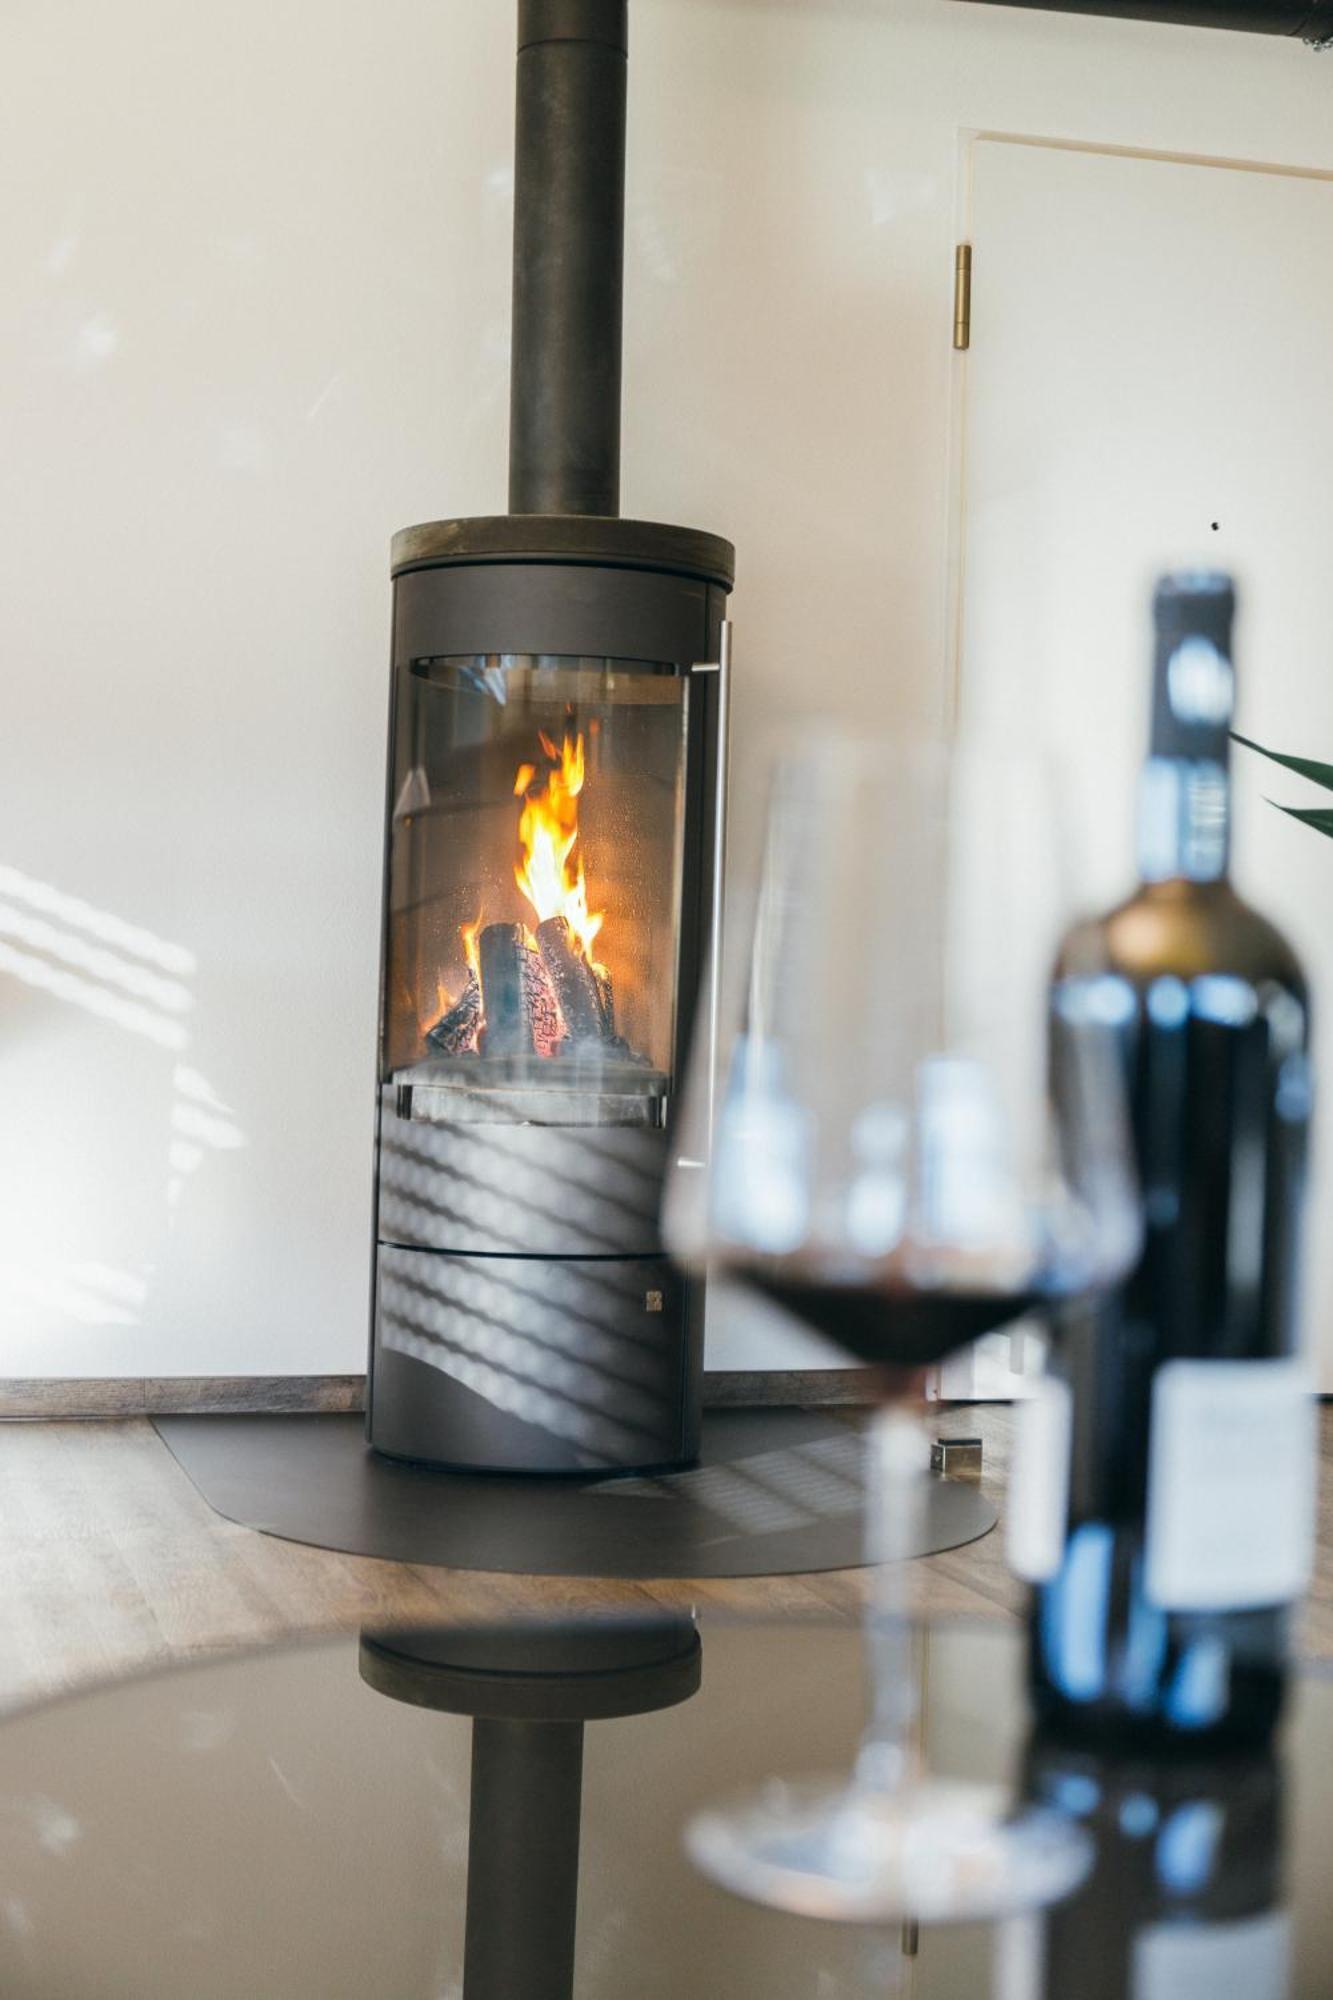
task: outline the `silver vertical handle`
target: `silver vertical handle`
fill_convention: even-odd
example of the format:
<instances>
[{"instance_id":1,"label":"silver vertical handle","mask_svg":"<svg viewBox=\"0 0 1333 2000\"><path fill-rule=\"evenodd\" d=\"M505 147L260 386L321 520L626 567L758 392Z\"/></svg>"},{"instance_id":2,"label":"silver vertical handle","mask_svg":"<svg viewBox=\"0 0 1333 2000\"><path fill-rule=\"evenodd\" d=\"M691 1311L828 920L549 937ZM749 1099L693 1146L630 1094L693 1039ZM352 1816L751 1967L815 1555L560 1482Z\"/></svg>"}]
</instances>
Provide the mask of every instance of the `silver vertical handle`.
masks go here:
<instances>
[{"instance_id":1,"label":"silver vertical handle","mask_svg":"<svg viewBox=\"0 0 1333 2000\"><path fill-rule=\"evenodd\" d=\"M718 1074L721 1004L726 815L728 776L732 622L721 620L718 662L696 664L691 672L718 674L717 722L713 837L711 926L707 948L708 988L704 998L707 1028L707 1144L710 1157L713 1142Z\"/></svg>"}]
</instances>

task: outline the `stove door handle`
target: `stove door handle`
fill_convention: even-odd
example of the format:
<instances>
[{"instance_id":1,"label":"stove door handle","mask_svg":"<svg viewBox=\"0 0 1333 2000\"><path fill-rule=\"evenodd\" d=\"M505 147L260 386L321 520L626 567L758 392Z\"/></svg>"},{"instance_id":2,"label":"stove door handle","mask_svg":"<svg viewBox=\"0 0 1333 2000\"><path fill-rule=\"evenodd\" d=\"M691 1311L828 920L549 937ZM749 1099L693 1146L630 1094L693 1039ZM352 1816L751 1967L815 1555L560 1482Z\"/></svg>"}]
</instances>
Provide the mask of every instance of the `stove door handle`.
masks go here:
<instances>
[{"instance_id":1,"label":"stove door handle","mask_svg":"<svg viewBox=\"0 0 1333 2000\"><path fill-rule=\"evenodd\" d=\"M707 1027L707 1149L711 1158L718 1076L721 1004L727 782L728 778L732 621L721 620L718 661L697 663L690 670L692 674L714 673L718 676L710 928L705 960L708 970L705 999Z\"/></svg>"}]
</instances>

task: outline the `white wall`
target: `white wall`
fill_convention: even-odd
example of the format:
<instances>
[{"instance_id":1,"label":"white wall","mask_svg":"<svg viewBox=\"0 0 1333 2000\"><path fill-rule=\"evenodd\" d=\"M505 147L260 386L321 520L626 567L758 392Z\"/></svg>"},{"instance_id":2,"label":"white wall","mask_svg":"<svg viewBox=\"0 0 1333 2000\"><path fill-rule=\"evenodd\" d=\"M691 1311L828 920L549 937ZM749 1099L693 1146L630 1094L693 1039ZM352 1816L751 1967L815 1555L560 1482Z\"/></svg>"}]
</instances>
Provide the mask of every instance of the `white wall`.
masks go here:
<instances>
[{"instance_id":1,"label":"white wall","mask_svg":"<svg viewBox=\"0 0 1333 2000\"><path fill-rule=\"evenodd\" d=\"M5 11L0 37L7 105L0 147L0 662L3 666L0 856L0 1374L340 1372L360 1366L364 1346L389 534L410 521L504 505L513 28L508 0L235 1L222 12L152 0L57 0ZM737 752L743 801L774 730L817 708L881 723L936 715L946 682L951 265L959 127L981 127L1333 167L1333 66L1283 42L898 0L633 0L624 492L626 511L720 530L739 546ZM780 1364L808 1351L767 1331L713 1327L712 1365Z\"/></svg>"}]
</instances>

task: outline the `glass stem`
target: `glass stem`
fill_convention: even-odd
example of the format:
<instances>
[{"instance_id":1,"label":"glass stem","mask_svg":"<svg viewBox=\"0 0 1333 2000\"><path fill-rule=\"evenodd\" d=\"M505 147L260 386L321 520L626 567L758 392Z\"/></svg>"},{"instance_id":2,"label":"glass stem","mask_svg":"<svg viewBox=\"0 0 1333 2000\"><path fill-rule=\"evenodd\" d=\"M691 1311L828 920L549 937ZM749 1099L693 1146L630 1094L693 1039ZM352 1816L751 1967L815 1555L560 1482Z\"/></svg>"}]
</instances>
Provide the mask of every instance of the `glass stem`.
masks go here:
<instances>
[{"instance_id":1,"label":"glass stem","mask_svg":"<svg viewBox=\"0 0 1333 2000\"><path fill-rule=\"evenodd\" d=\"M868 1435L869 1472L866 1513L866 1557L872 1566L865 1617L866 1660L870 1694L869 1716L857 1757L856 1780L862 1789L889 1795L904 1787L915 1777L919 1754L918 1733L919 1706L908 1559L920 1549L930 1452L921 1422L919 1400L914 1396L889 1399L878 1408Z\"/></svg>"}]
</instances>

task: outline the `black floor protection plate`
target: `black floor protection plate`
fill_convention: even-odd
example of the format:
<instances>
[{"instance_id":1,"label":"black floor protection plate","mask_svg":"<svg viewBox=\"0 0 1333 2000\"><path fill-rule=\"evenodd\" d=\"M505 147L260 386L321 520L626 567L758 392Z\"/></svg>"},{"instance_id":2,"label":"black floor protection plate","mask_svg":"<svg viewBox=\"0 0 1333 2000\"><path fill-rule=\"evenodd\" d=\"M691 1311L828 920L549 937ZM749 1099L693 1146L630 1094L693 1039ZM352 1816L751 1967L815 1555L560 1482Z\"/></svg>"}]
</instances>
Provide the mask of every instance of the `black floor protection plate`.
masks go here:
<instances>
[{"instance_id":1,"label":"black floor protection plate","mask_svg":"<svg viewBox=\"0 0 1333 2000\"><path fill-rule=\"evenodd\" d=\"M341 1415L187 1416L156 1418L156 1429L205 1499L225 1518L279 1537L349 1553L464 1569L556 1575L655 1578L789 1574L854 1566L862 1562L862 1438L850 1424L815 1412L777 1409L706 1412L701 1463L688 1471L657 1477L581 1481L435 1472L384 1460L366 1448L361 1418ZM974 1540L995 1525L997 1511L972 1484L932 1476L917 1554L935 1553Z\"/></svg>"}]
</instances>

